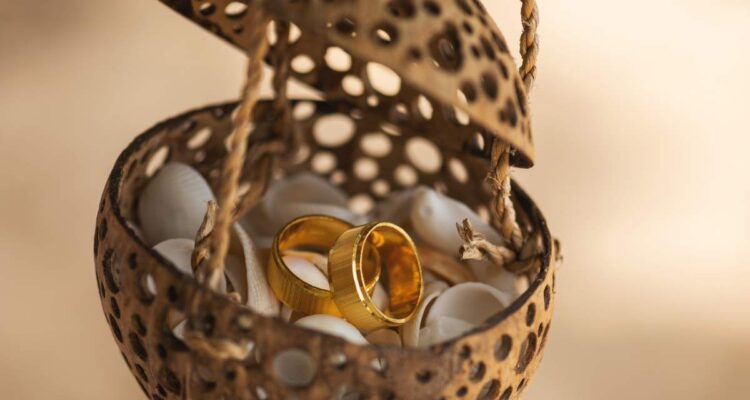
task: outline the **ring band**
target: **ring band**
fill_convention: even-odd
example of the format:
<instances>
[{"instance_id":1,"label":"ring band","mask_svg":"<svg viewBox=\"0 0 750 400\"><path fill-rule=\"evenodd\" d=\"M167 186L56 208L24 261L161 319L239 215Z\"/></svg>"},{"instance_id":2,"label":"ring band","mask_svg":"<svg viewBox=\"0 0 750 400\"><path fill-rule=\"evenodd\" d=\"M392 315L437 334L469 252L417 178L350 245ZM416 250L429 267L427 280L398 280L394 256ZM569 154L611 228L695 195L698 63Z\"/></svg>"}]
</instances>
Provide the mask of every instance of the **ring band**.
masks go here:
<instances>
[{"instance_id":1,"label":"ring band","mask_svg":"<svg viewBox=\"0 0 750 400\"><path fill-rule=\"evenodd\" d=\"M407 233L395 224L380 222L349 229L337 239L329 254L329 280L335 304L346 319L355 326L365 331L370 331L382 328L402 325L413 316L422 297L423 287L422 269L418 259L416 247ZM380 310L374 303L365 286L364 272L369 262L364 256L371 249L376 249L386 270L381 279L387 287L389 306L387 310Z\"/></svg>"},{"instance_id":2,"label":"ring band","mask_svg":"<svg viewBox=\"0 0 750 400\"><path fill-rule=\"evenodd\" d=\"M347 222L330 216L312 215L297 218L283 227L275 237L272 245L268 263L267 276L271 287L274 293L281 302L296 311L306 314L329 314L338 316L342 315L333 300L331 291L311 285L298 277L289 269L283 259L283 253L287 250L301 250L326 254L341 234L353 226ZM375 260L366 272L367 278L367 287L369 291L373 291L380 275L380 263ZM367 255L372 258L378 256L377 252L370 251Z\"/></svg>"}]
</instances>

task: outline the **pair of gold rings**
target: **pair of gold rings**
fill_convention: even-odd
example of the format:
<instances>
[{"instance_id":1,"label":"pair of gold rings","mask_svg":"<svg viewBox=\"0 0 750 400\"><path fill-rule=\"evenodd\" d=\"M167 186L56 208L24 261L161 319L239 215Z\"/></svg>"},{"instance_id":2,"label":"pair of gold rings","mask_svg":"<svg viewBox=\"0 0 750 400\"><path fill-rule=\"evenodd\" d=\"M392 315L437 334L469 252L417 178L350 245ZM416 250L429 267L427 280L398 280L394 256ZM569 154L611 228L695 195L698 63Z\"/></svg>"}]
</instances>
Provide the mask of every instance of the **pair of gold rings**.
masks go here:
<instances>
[{"instance_id":1,"label":"pair of gold rings","mask_svg":"<svg viewBox=\"0 0 750 400\"><path fill-rule=\"evenodd\" d=\"M275 237L269 259L267 274L272 289L281 302L296 311L307 314L329 314L341 316L360 329L367 331L402 325L415 313L422 296L423 286L422 272L414 243L405 231L392 223L378 222L355 227L344 221L328 216L313 215L298 218L287 224ZM330 290L311 285L294 274L284 262L283 253L291 250L327 254L327 274ZM388 308L382 311L373 300L372 295L378 282L384 287L388 298Z\"/></svg>"}]
</instances>

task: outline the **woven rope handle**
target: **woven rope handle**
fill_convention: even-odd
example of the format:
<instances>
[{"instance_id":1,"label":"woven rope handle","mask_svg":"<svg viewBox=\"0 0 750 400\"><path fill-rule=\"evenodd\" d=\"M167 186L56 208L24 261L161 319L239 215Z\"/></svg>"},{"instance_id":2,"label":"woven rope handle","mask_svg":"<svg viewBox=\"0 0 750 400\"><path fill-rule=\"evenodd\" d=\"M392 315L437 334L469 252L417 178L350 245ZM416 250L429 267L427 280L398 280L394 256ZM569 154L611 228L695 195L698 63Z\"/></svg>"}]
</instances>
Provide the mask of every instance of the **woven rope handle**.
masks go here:
<instances>
[{"instance_id":1,"label":"woven rope handle","mask_svg":"<svg viewBox=\"0 0 750 400\"><path fill-rule=\"evenodd\" d=\"M273 155L286 153L290 140L286 136L290 115L290 106L286 95L288 79L290 72L287 50L289 39L289 23L282 21L275 22L277 40L274 63L276 68L272 83L275 94L273 105L275 121L273 128L274 132L283 137L254 145L251 154L246 154L252 123L253 110L257 102L260 83L262 79L263 59L268 50L269 46L266 28L270 20L265 12L259 11L257 15L257 23L248 25L255 28L248 35L251 41L246 81L240 105L233 121L234 129L230 137L230 149L223 165L215 221L207 239L210 250L210 258L206 266L198 276L212 288L217 289L224 271L224 264L230 241L231 226L236 218L252 207L265 191L270 181L276 157ZM250 160L250 167L258 172L259 179L251 184L250 189L242 198L238 199L238 188L242 170L246 160Z\"/></svg>"},{"instance_id":2,"label":"woven rope handle","mask_svg":"<svg viewBox=\"0 0 750 400\"><path fill-rule=\"evenodd\" d=\"M522 4L521 13L523 29L520 40L520 52L522 59L522 64L519 70L527 90L527 94L531 90L536 76L536 65L539 48L539 38L537 34L537 30L539 22L539 12L536 0L521 0Z\"/></svg>"},{"instance_id":3,"label":"woven rope handle","mask_svg":"<svg viewBox=\"0 0 750 400\"><path fill-rule=\"evenodd\" d=\"M247 143L252 127L252 112L258 100L260 83L262 79L263 65L263 59L268 49L268 40L266 34L266 27L269 21L268 16L263 12L257 12L257 23L247 25L253 29L248 32L248 37L252 44L248 64L246 81L240 105L235 115L233 123L234 127L230 137L230 150L223 164L218 199L218 209L214 227L210 240L211 255L205 269L201 269L201 273L198 278L209 285L214 290L218 289L224 270L224 262L228 251L230 240L230 230L234 220L239 182L246 155Z\"/></svg>"},{"instance_id":4,"label":"woven rope handle","mask_svg":"<svg viewBox=\"0 0 750 400\"><path fill-rule=\"evenodd\" d=\"M516 221L515 211L510 196L511 192L510 175L510 146L500 141L495 141L491 154L492 169L489 178L496 195L494 203L495 216L500 223L502 235L506 242L516 250L520 249L523 244L523 235ZM522 57L522 64L518 70L526 87L527 96L533 84L536 74L536 64L539 47L539 41L537 30L539 18L536 0L522 0L521 14L523 29L520 40L520 53Z\"/></svg>"},{"instance_id":5,"label":"woven rope handle","mask_svg":"<svg viewBox=\"0 0 750 400\"><path fill-rule=\"evenodd\" d=\"M464 242L461 248L461 255L463 259L480 259L487 257L495 264L504 266L508 269L514 269L509 266L520 258L535 256L531 252L522 251L530 238L524 238L524 234L516 220L516 213L511 197L510 161L511 153L511 146L499 140L495 140L491 150L491 167L487 178L494 193L492 208L494 223L499 229L504 240L502 244L489 243L483 235L473 230L467 219L457 226L458 232ZM539 39L537 33L539 14L536 0L522 0L521 15L523 30L520 39L520 51L522 62L519 72L526 88L527 97L533 85L536 75L536 63L539 50ZM524 272L520 270L513 272Z\"/></svg>"}]
</instances>

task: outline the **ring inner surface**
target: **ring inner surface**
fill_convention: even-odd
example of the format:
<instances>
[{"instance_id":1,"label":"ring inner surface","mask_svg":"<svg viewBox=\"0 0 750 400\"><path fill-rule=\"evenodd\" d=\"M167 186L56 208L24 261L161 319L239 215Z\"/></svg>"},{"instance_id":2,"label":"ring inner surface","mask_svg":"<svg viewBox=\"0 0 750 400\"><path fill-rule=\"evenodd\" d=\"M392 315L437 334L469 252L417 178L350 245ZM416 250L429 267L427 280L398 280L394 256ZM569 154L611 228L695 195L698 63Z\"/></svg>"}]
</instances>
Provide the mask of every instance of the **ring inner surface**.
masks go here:
<instances>
[{"instance_id":1,"label":"ring inner surface","mask_svg":"<svg viewBox=\"0 0 750 400\"><path fill-rule=\"evenodd\" d=\"M381 277L380 281L385 287L389 300L388 310L378 310L390 318L402 319L407 318L415 311L421 296L422 286L421 270L413 244L405 233L388 225L378 225L367 234L362 251L366 254L371 249L376 249L380 256L381 268ZM363 271L367 270L367 265L363 265ZM362 263L367 264L366 257Z\"/></svg>"},{"instance_id":2,"label":"ring inner surface","mask_svg":"<svg viewBox=\"0 0 750 400\"><path fill-rule=\"evenodd\" d=\"M340 234L351 227L348 223L336 219L323 217L311 217L298 220L298 222L288 225L279 237L279 251L282 252L289 250L307 251L326 255Z\"/></svg>"},{"instance_id":3,"label":"ring inner surface","mask_svg":"<svg viewBox=\"0 0 750 400\"><path fill-rule=\"evenodd\" d=\"M323 216L310 216L301 218L290 224L279 234L278 247L279 255L283 256L284 252L289 250L304 251L327 255L339 236L351 227L349 223L335 218ZM372 292L380 277L382 263L376 248L372 248L365 252L367 262L364 263L364 280L368 293Z\"/></svg>"}]
</instances>

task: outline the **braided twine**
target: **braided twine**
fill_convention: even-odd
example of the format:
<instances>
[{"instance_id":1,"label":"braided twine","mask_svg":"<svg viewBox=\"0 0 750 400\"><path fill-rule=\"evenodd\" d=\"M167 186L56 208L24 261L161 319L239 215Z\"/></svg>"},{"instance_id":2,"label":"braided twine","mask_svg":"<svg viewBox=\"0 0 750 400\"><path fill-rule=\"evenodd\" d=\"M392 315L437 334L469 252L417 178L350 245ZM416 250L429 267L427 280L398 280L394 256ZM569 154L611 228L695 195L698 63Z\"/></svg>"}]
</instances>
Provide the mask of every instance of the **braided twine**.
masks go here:
<instances>
[{"instance_id":1,"label":"braided twine","mask_svg":"<svg viewBox=\"0 0 750 400\"><path fill-rule=\"evenodd\" d=\"M252 207L263 194L269 183L279 154L285 154L291 139L287 138L288 120L291 116L286 96L286 87L290 69L286 50L289 36L289 23L276 22L277 39L274 63L276 67L273 83L275 94L273 103L274 123L271 128L274 134L271 139L255 143L248 149L248 143L253 127L253 110L258 101L263 69L263 59L269 48L266 28L270 21L266 12L260 10L253 14L256 20L249 24L248 38L251 44L245 84L241 102L234 116L228 154L222 166L218 202L210 202L202 224L197 234L191 262L197 281L207 284L214 292L218 289L224 274L224 264L230 242L231 228L236 218ZM223 338L207 338L199 331L191 329L187 326L184 341L193 351L223 360L244 360L249 354L248 346ZM241 197L239 191L241 174L244 169L252 173L250 188ZM194 297L191 307L192 314L196 315L202 302L201 295ZM237 292L228 292L229 297L239 303L241 297Z\"/></svg>"},{"instance_id":2,"label":"braided twine","mask_svg":"<svg viewBox=\"0 0 750 400\"><path fill-rule=\"evenodd\" d=\"M494 223L500 230L505 243L499 244L491 244L482 233L474 231L468 219L457 225L458 232L464 242L460 251L463 260L478 260L487 258L493 263L504 267L512 272L519 273L527 272L535 263L527 261L534 257L536 252L534 248L540 246L536 238L524 238L524 234L517 222L515 209L511 197L510 159L512 148L505 143L495 139L491 151L491 168L487 178L490 186L494 193L492 208ZM532 88L536 75L536 63L539 50L539 39L537 33L539 15L536 0L522 0L521 13L523 29L520 40L520 52L523 64L518 69L528 93Z\"/></svg>"}]
</instances>

